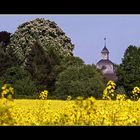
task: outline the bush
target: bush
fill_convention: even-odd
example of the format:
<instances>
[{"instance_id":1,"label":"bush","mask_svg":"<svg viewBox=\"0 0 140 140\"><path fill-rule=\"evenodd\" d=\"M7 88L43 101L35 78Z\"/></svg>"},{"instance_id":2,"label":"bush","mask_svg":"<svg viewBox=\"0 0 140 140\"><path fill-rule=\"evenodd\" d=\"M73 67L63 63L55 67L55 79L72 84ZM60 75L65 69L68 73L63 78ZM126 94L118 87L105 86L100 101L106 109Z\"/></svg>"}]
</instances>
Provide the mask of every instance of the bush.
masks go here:
<instances>
[{"instance_id":1,"label":"bush","mask_svg":"<svg viewBox=\"0 0 140 140\"><path fill-rule=\"evenodd\" d=\"M30 74L25 70L21 67L17 66L19 67L12 67L8 69L7 70L1 79L0 85L3 84L12 84L13 88L14 86L15 93L14 98L36 98L34 97L37 91L36 85L35 85L34 81L32 81Z\"/></svg>"},{"instance_id":2,"label":"bush","mask_svg":"<svg viewBox=\"0 0 140 140\"><path fill-rule=\"evenodd\" d=\"M18 80L20 80L24 78L25 77L26 77L30 76L28 72L22 68L18 66L19 67L14 67L8 68L1 79L4 79L2 80L6 83L13 84Z\"/></svg>"},{"instance_id":3,"label":"bush","mask_svg":"<svg viewBox=\"0 0 140 140\"><path fill-rule=\"evenodd\" d=\"M15 84L14 82L13 86L15 90L15 98L32 98L30 97L35 98L37 91L36 85L34 83L30 78L31 77L26 77L23 79L15 81Z\"/></svg>"},{"instance_id":4,"label":"bush","mask_svg":"<svg viewBox=\"0 0 140 140\"><path fill-rule=\"evenodd\" d=\"M72 98L79 97L77 96L82 96L86 98L92 96L93 96L98 99L101 99L103 90L105 86L103 82L103 78L101 74L98 72L96 68L89 65L83 65L85 66L75 67L70 67L68 68L59 75L56 82L56 88L55 93L57 97L57 98L66 99L67 99L67 96L72 96Z\"/></svg>"}]
</instances>

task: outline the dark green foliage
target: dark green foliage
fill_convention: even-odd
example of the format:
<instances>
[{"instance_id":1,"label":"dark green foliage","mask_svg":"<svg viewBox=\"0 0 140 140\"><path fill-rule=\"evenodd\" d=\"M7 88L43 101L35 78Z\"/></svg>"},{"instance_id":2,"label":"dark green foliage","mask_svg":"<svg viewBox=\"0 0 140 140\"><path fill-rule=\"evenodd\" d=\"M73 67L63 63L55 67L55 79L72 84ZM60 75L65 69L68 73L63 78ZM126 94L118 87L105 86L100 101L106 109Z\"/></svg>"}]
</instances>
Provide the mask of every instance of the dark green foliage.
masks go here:
<instances>
[{"instance_id":1,"label":"dark green foliage","mask_svg":"<svg viewBox=\"0 0 140 140\"><path fill-rule=\"evenodd\" d=\"M64 58L60 57L62 58L59 57L59 62L53 67L49 76L49 84L48 82L49 86L49 94L50 92L49 97L51 98L52 96L55 97L55 91L54 93L55 89L55 83L58 76L58 75L69 67L76 66L76 67L84 65L84 62L81 58L73 56L69 56L67 57L62 57ZM58 61L58 58L57 59Z\"/></svg>"},{"instance_id":2,"label":"dark green foliage","mask_svg":"<svg viewBox=\"0 0 140 140\"><path fill-rule=\"evenodd\" d=\"M59 63L59 60L58 55L55 54L51 47L46 51L44 51L43 47L37 42L35 42L35 43L32 47L30 52L27 58L27 60L25 64L25 69L31 74L32 78L35 82L37 87L38 87L38 91L41 91L46 89L49 90L50 86L51 85L49 85L52 80L52 78L50 74L52 70L53 67L58 63Z\"/></svg>"},{"instance_id":3,"label":"dark green foliage","mask_svg":"<svg viewBox=\"0 0 140 140\"><path fill-rule=\"evenodd\" d=\"M15 82L13 85L15 92L15 96L14 94L15 98L30 98L28 97L33 98L37 97L37 89L35 84L31 79L30 77L25 77L25 78L17 80Z\"/></svg>"},{"instance_id":4,"label":"dark green foliage","mask_svg":"<svg viewBox=\"0 0 140 140\"><path fill-rule=\"evenodd\" d=\"M125 90L123 86L117 86L115 92L117 94L126 94Z\"/></svg>"},{"instance_id":5,"label":"dark green foliage","mask_svg":"<svg viewBox=\"0 0 140 140\"><path fill-rule=\"evenodd\" d=\"M122 85L125 89L126 93L130 96L131 92L135 86L138 86L139 88L140 79L140 75L139 77L140 73L140 48L135 46L130 45L126 50L124 54L124 59L123 57L122 62L119 67L117 71L118 80L117 84L120 85Z\"/></svg>"},{"instance_id":6,"label":"dark green foliage","mask_svg":"<svg viewBox=\"0 0 140 140\"><path fill-rule=\"evenodd\" d=\"M83 60L78 57L70 56L66 57L62 56L54 49L56 47L52 47L52 44L45 44L47 45L47 49L45 52L44 49L38 42L34 42L36 43L31 47L31 50L27 58L25 65L26 70L31 74L33 81L35 81L37 87L39 92L47 89L49 92L49 96L55 96L54 92L55 88L55 82L58 75L60 73L66 69L70 66L79 66L84 64Z\"/></svg>"},{"instance_id":7,"label":"dark green foliage","mask_svg":"<svg viewBox=\"0 0 140 140\"><path fill-rule=\"evenodd\" d=\"M126 94L124 87L120 85L118 86L117 84L117 86L114 93L114 97L112 99L116 100L116 96L119 94L120 95L121 93L121 95L125 94L127 99L128 98L129 98Z\"/></svg>"},{"instance_id":8,"label":"dark green foliage","mask_svg":"<svg viewBox=\"0 0 140 140\"><path fill-rule=\"evenodd\" d=\"M30 76L29 73L22 68L20 67L10 67L12 68L8 68L5 72L3 76L2 76L6 83L13 84L18 80L20 80L26 77Z\"/></svg>"},{"instance_id":9,"label":"dark green foliage","mask_svg":"<svg viewBox=\"0 0 140 140\"><path fill-rule=\"evenodd\" d=\"M4 49L1 44L0 47L0 76L2 76L8 68L13 67L11 66L16 66L17 64L17 60L16 56L12 53L12 50L8 50L10 51Z\"/></svg>"},{"instance_id":10,"label":"dark green foliage","mask_svg":"<svg viewBox=\"0 0 140 140\"><path fill-rule=\"evenodd\" d=\"M82 96L86 98L92 96L93 96L98 99L101 99L103 91L103 90L105 86L103 82L103 78L101 74L93 67L89 65L83 65L85 66L75 67L70 67L66 69L66 70L61 73L60 74L56 82L56 88L55 92L58 97L59 98L66 99L69 95L73 97L74 98L78 96Z\"/></svg>"},{"instance_id":11,"label":"dark green foliage","mask_svg":"<svg viewBox=\"0 0 140 140\"><path fill-rule=\"evenodd\" d=\"M9 67L1 78L1 80L0 80L3 86L4 83L9 84L11 84L14 88L15 91L14 98L20 98L20 97L24 98L28 96L30 97L36 95L37 91L37 89L34 82L33 82L29 73L21 67L11 67L10 69Z\"/></svg>"},{"instance_id":12,"label":"dark green foliage","mask_svg":"<svg viewBox=\"0 0 140 140\"><path fill-rule=\"evenodd\" d=\"M6 46L10 43L10 39L11 33L10 33L6 31L1 31L0 34L0 42L2 45L2 47L6 49Z\"/></svg>"},{"instance_id":13,"label":"dark green foliage","mask_svg":"<svg viewBox=\"0 0 140 140\"><path fill-rule=\"evenodd\" d=\"M74 66L79 66L84 65L84 61L79 57L73 56L67 56L69 57L64 57L62 61L61 60L61 65L64 65L65 67Z\"/></svg>"},{"instance_id":14,"label":"dark green foliage","mask_svg":"<svg viewBox=\"0 0 140 140\"><path fill-rule=\"evenodd\" d=\"M49 60L47 56L44 52L42 46L40 46L40 43L39 45L37 41L31 48L31 50L27 58L27 60L25 64L26 64L26 70L28 70L32 76L33 77L35 78L38 74L40 69L45 69L44 72L46 71L46 74L48 70L50 65Z\"/></svg>"}]
</instances>

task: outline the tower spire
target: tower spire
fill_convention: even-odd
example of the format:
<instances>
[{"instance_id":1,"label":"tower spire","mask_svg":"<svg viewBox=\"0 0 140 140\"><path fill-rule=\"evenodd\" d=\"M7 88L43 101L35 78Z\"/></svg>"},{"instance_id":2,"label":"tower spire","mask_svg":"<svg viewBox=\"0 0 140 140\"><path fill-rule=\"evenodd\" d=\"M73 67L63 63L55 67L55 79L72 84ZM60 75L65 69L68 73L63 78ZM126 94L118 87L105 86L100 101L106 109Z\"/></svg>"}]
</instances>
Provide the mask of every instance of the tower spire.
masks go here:
<instances>
[{"instance_id":1,"label":"tower spire","mask_svg":"<svg viewBox=\"0 0 140 140\"><path fill-rule=\"evenodd\" d=\"M104 47L101 52L103 60L104 59L105 60L109 59L109 52L107 48L106 47L106 36L104 39Z\"/></svg>"},{"instance_id":2,"label":"tower spire","mask_svg":"<svg viewBox=\"0 0 140 140\"><path fill-rule=\"evenodd\" d=\"M104 39L104 47L106 47L106 36Z\"/></svg>"}]
</instances>

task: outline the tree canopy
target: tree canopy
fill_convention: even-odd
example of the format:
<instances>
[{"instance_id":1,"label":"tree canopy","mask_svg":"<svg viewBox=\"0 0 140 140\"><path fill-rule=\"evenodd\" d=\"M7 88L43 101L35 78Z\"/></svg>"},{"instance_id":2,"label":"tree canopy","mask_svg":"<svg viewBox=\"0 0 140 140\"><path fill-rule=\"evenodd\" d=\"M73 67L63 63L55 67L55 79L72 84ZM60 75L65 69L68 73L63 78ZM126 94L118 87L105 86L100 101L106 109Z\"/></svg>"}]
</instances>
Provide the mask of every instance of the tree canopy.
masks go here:
<instances>
[{"instance_id":1,"label":"tree canopy","mask_svg":"<svg viewBox=\"0 0 140 140\"><path fill-rule=\"evenodd\" d=\"M58 27L56 23L52 21L46 20L42 18L37 18L37 19L27 22L24 23L20 25L14 34L13 33L10 39L10 43L8 46L8 48L12 48L14 53L22 64L24 65L27 58L31 50L31 46L37 41L43 47L44 51L47 51L49 46L51 46L47 44L51 44L51 45L57 52L63 56L72 56L73 54L74 45L71 43L71 39L65 35L65 34L62 29Z\"/></svg>"},{"instance_id":2,"label":"tree canopy","mask_svg":"<svg viewBox=\"0 0 140 140\"><path fill-rule=\"evenodd\" d=\"M101 99L103 90L104 88L103 78L101 74L97 71L98 70L90 65L82 65L84 66L74 67L76 66L70 67L69 66L66 70L59 74L59 75L56 81L56 88L55 92L58 97L61 98L65 99L68 97L66 96L71 96L74 98L79 97L77 96L82 96L86 98L87 97L93 96L98 99Z\"/></svg>"},{"instance_id":3,"label":"tree canopy","mask_svg":"<svg viewBox=\"0 0 140 140\"><path fill-rule=\"evenodd\" d=\"M122 60L122 62L118 68L117 72L118 80L118 85L122 85L125 89L126 93L130 94L130 93L135 86L139 86L140 80L140 61L139 63L140 57L140 47L130 45L126 50L124 54L124 56Z\"/></svg>"}]
</instances>

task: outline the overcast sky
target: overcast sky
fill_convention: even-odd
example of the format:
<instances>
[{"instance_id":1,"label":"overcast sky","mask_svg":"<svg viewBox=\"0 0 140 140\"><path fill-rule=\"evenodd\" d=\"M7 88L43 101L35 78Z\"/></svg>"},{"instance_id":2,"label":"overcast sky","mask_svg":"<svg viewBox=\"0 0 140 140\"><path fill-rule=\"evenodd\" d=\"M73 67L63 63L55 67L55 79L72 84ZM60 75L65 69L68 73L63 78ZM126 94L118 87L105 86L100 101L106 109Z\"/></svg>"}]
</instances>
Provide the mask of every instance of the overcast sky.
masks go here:
<instances>
[{"instance_id":1,"label":"overcast sky","mask_svg":"<svg viewBox=\"0 0 140 140\"><path fill-rule=\"evenodd\" d=\"M104 37L106 37L106 43L107 47L110 52L109 59L113 62L117 64L120 64L124 53L126 49L129 45L133 45L140 46L140 15L0 15L0 31L7 31L13 33L16 31L18 26L23 23L37 18L43 18L48 19L52 21L55 21L58 26L65 32L67 36L71 38L72 43L75 45L74 54L76 56L78 56L82 58L86 64L92 64L92 63L96 64L101 58L101 51L104 46Z\"/></svg>"}]
</instances>

